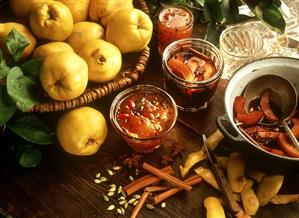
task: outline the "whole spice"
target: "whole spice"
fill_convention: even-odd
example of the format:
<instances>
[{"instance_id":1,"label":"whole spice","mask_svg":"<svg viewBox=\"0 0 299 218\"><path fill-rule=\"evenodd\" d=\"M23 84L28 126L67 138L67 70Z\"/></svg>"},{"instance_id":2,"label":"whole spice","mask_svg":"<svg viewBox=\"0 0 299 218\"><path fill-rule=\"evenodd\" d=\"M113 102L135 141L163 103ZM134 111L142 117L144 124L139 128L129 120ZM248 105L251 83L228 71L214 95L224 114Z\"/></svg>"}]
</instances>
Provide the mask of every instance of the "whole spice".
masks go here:
<instances>
[{"instance_id":1,"label":"whole spice","mask_svg":"<svg viewBox=\"0 0 299 218\"><path fill-rule=\"evenodd\" d=\"M158 177L153 175L147 175L140 178L125 186L123 189L126 193L128 195L130 195L141 189L145 187L161 180L162 179ZM174 174L174 173L173 169L169 166L166 167L160 170L162 171L169 174Z\"/></svg>"},{"instance_id":2,"label":"whole spice","mask_svg":"<svg viewBox=\"0 0 299 218\"><path fill-rule=\"evenodd\" d=\"M161 156L161 160L162 158L161 163L165 166L169 165L169 163L173 162L173 160L169 155L165 154Z\"/></svg>"},{"instance_id":3,"label":"whole spice","mask_svg":"<svg viewBox=\"0 0 299 218\"><path fill-rule=\"evenodd\" d=\"M179 187L189 192L192 190L192 186L186 184L182 181L177 178L170 175L157 168L156 168L149 164L145 162L143 164L143 168L153 174L165 180L170 183Z\"/></svg>"},{"instance_id":4,"label":"whole spice","mask_svg":"<svg viewBox=\"0 0 299 218\"><path fill-rule=\"evenodd\" d=\"M137 216L139 212L146 200L150 193L148 192L143 192L143 193L138 202L136 206L133 210L131 215L130 218L134 218L137 217Z\"/></svg>"},{"instance_id":5,"label":"whole spice","mask_svg":"<svg viewBox=\"0 0 299 218\"><path fill-rule=\"evenodd\" d=\"M178 155L179 154L181 154L182 155L184 148L185 147L180 144L175 143L172 145L172 149L171 147L172 151L171 156L174 157Z\"/></svg>"},{"instance_id":6,"label":"whole spice","mask_svg":"<svg viewBox=\"0 0 299 218\"><path fill-rule=\"evenodd\" d=\"M160 194L155 196L153 199L155 205L160 203L164 201L166 199L172 196L178 192L182 190L182 188L178 187L174 188L172 188ZM202 178L198 175L196 175L184 180L184 183L191 186L192 185L194 185L202 181Z\"/></svg>"},{"instance_id":7,"label":"whole spice","mask_svg":"<svg viewBox=\"0 0 299 218\"><path fill-rule=\"evenodd\" d=\"M140 162L143 158L143 155L137 154L139 153L134 152L131 157L127 157L123 162L123 164L128 166L130 168L134 167L134 168L138 169L140 166Z\"/></svg>"}]
</instances>

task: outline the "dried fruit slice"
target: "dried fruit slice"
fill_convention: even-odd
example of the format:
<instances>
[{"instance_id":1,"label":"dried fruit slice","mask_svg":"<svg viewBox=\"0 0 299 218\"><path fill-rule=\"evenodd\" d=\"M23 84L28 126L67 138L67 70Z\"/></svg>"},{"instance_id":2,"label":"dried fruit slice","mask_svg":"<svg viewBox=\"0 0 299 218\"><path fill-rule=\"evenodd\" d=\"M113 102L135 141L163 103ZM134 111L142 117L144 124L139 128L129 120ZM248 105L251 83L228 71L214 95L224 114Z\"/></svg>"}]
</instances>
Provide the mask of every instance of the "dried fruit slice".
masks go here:
<instances>
[{"instance_id":1,"label":"dried fruit slice","mask_svg":"<svg viewBox=\"0 0 299 218\"><path fill-rule=\"evenodd\" d=\"M192 82L194 79L193 73L192 72L188 67L187 65L180 61L174 58L170 58L168 61L168 64L172 72L178 76L179 77L187 81Z\"/></svg>"},{"instance_id":2,"label":"dried fruit slice","mask_svg":"<svg viewBox=\"0 0 299 218\"><path fill-rule=\"evenodd\" d=\"M266 119L270 121L275 122L279 120L279 118L275 115L270 106L270 95L272 91L270 88L268 88L263 91L260 102L260 106L264 113Z\"/></svg>"}]
</instances>

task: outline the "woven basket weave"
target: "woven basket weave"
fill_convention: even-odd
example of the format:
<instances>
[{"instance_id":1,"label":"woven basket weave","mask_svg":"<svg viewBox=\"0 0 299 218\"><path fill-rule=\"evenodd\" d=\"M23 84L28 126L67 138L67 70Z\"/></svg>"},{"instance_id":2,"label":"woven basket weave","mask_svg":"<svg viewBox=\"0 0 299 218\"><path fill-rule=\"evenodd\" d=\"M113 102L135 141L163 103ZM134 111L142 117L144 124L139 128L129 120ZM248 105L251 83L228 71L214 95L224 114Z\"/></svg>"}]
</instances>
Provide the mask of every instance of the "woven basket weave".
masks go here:
<instances>
[{"instance_id":1,"label":"woven basket weave","mask_svg":"<svg viewBox=\"0 0 299 218\"><path fill-rule=\"evenodd\" d=\"M148 46L140 52L135 54L129 54L130 58L124 57L124 63L122 68L117 77L111 81L106 83L90 84L88 86L82 95L74 99L66 101L56 101L48 97L41 103L34 106L29 112L47 112L62 111L78 107L92 102L128 86L129 86L138 80L144 71L150 55L150 50ZM149 9L145 0L135 0L134 3L135 7L138 8L148 14L149 14ZM136 63L126 63L126 59L135 59L132 61Z\"/></svg>"}]
</instances>

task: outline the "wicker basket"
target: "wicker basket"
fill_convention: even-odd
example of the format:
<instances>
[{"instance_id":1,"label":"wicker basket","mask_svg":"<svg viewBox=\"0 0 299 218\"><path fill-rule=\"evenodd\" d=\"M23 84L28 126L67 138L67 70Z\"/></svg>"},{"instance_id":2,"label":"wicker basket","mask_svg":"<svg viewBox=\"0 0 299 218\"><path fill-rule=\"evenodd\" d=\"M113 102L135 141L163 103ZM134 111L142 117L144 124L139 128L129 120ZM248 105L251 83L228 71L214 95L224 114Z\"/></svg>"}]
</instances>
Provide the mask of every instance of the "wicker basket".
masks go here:
<instances>
[{"instance_id":1,"label":"wicker basket","mask_svg":"<svg viewBox=\"0 0 299 218\"><path fill-rule=\"evenodd\" d=\"M121 89L129 86L138 80L144 71L149 58L150 52L149 46L141 51L141 52L130 54L123 55L123 65L121 70L116 78L111 81L106 83L102 83L94 84L90 83L82 95L74 99L66 101L56 101L47 97L43 98L42 103L36 105L28 112L47 112L62 111L85 105L101 98ZM134 3L135 7L140 9L149 15L149 9L147 5L145 0L135 0Z\"/></svg>"}]
</instances>

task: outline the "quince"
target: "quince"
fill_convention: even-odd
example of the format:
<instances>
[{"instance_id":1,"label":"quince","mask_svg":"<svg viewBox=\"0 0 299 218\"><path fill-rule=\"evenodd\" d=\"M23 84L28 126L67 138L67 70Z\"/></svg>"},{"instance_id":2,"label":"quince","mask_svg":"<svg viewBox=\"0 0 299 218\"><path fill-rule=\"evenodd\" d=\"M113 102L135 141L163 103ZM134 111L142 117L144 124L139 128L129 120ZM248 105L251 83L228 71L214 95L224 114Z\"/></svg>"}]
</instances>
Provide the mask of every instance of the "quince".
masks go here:
<instances>
[{"instance_id":1,"label":"quince","mask_svg":"<svg viewBox=\"0 0 299 218\"><path fill-rule=\"evenodd\" d=\"M123 9L116 12L111 19L108 24L106 31L106 40L116 45L120 49L121 53L125 53L134 52L140 51L146 47L149 42L151 38L153 29L153 25L149 16L142 11L138 9Z\"/></svg>"},{"instance_id":2,"label":"quince","mask_svg":"<svg viewBox=\"0 0 299 218\"><path fill-rule=\"evenodd\" d=\"M83 21L83 22L76 23L73 28L71 35L67 38L66 42L73 48L76 53L79 53L81 47L87 42L92 39L100 39L104 38L104 31L103 27L99 24L92 22Z\"/></svg>"},{"instance_id":3,"label":"quince","mask_svg":"<svg viewBox=\"0 0 299 218\"><path fill-rule=\"evenodd\" d=\"M12 11L16 16L18 18L21 20L23 19L27 20L31 11L34 10L42 5L47 2L51 1L53 0L10 0L9 3L10 7Z\"/></svg>"},{"instance_id":4,"label":"quince","mask_svg":"<svg viewBox=\"0 0 299 218\"><path fill-rule=\"evenodd\" d=\"M45 39L52 41L63 41L71 34L73 27L73 18L70 10L67 6L60 2L56 1L53 1L46 3L31 12L29 18L30 26L33 32L36 36L40 38Z\"/></svg>"},{"instance_id":5,"label":"quince","mask_svg":"<svg viewBox=\"0 0 299 218\"><path fill-rule=\"evenodd\" d=\"M108 128L104 117L101 112L93 108L85 106L71 110L67 112L59 119L56 131L56 134L59 142L65 151L71 154L84 156L89 155L96 153L105 140L107 136Z\"/></svg>"},{"instance_id":6,"label":"quince","mask_svg":"<svg viewBox=\"0 0 299 218\"><path fill-rule=\"evenodd\" d=\"M29 44L24 50L22 55L21 58L24 59L25 59L30 56L34 49L36 45L36 40L35 38L28 28L22 24L11 22L7 23L0 23L0 47L4 53L4 57L5 56L7 55L7 51L6 44L5 45L7 35L10 33L13 28L15 28L18 32L24 36Z\"/></svg>"},{"instance_id":7,"label":"quince","mask_svg":"<svg viewBox=\"0 0 299 218\"><path fill-rule=\"evenodd\" d=\"M40 58L41 59L46 59L44 58L50 54L63 51L70 51L74 52L74 51L70 45L64 42L50 42L48 43L44 43L46 44L41 45L35 49L33 53L32 58L36 59Z\"/></svg>"},{"instance_id":8,"label":"quince","mask_svg":"<svg viewBox=\"0 0 299 218\"><path fill-rule=\"evenodd\" d=\"M72 14L73 18L73 22L75 23L83 21L87 19L88 15L90 0L75 0L77 1L71 0L57 0L59 1L66 5L70 10Z\"/></svg>"},{"instance_id":9,"label":"quince","mask_svg":"<svg viewBox=\"0 0 299 218\"><path fill-rule=\"evenodd\" d=\"M114 45L110 43L100 39L94 39L87 42L80 50L79 55L87 62L88 66L88 80L96 82L106 82L111 80L115 78L120 70L122 65L122 60L121 53L118 48Z\"/></svg>"},{"instance_id":10,"label":"quince","mask_svg":"<svg viewBox=\"0 0 299 218\"><path fill-rule=\"evenodd\" d=\"M88 67L85 61L79 56L75 53L70 51L63 51L50 54L45 58L41 66L40 73L40 78L41 84L43 88L51 98L60 101L70 100L79 96L83 93L87 85L88 79Z\"/></svg>"},{"instance_id":11,"label":"quince","mask_svg":"<svg viewBox=\"0 0 299 218\"><path fill-rule=\"evenodd\" d=\"M89 14L91 21L101 21L101 23L105 26L107 26L109 20L112 15L117 11L124 8L131 9L133 8L132 0L91 0L90 4L89 13Z\"/></svg>"}]
</instances>

